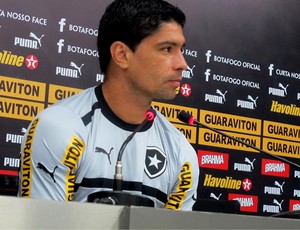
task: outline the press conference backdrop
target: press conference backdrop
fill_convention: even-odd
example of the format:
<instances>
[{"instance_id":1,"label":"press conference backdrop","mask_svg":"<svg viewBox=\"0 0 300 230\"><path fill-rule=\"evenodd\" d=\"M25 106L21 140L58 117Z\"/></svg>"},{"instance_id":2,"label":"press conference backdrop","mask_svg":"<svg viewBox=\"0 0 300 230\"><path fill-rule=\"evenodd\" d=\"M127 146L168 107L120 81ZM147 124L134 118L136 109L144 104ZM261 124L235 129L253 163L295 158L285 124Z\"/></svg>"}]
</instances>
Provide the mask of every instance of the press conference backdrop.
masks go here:
<instances>
[{"instance_id":1,"label":"press conference backdrop","mask_svg":"<svg viewBox=\"0 0 300 230\"><path fill-rule=\"evenodd\" d=\"M171 102L156 101L153 105L169 119L186 137L195 148L201 172L197 197L215 200L239 200L242 214L268 216L282 212L300 210L300 169L275 159L204 128L199 128L181 123L176 117L180 110L186 110L201 122L273 154L300 164L300 63L300 19L298 15L300 11L300 0L260 0L244 1L228 0L224 1L214 0L169 0L184 10L187 16L185 31L187 42L183 52L188 64L188 69L182 72L183 80L175 100ZM1 194L16 195L20 145L23 135L34 116L43 109L60 100L77 93L81 90L101 83L104 78L99 69L96 42L98 22L110 0L93 0L85 1L75 0L11 1L0 0L0 154Z\"/></svg>"}]
</instances>

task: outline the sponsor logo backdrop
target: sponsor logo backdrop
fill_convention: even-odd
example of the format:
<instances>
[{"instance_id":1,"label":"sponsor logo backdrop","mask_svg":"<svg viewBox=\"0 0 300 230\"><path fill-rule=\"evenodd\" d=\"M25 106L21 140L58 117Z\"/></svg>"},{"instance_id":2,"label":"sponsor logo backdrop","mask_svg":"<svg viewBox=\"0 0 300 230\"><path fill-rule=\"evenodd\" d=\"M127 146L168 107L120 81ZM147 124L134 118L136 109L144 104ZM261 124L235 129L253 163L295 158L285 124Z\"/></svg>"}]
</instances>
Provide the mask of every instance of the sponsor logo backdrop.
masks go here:
<instances>
[{"instance_id":1,"label":"sponsor logo backdrop","mask_svg":"<svg viewBox=\"0 0 300 230\"><path fill-rule=\"evenodd\" d=\"M275 155L283 157L298 164L300 163L300 70L299 65L300 55L299 32L300 20L297 16L300 9L300 3L296 0L285 1L281 0L226 1L210 0L169 0L184 10L187 16L186 34L187 44L183 51L189 67L182 72L183 80L176 99L171 102L156 101L153 105L167 117L187 138L196 150L201 171L198 193L198 197L219 200L239 200L242 214L269 216L280 212L300 210L300 169L272 158L267 155L205 128L186 125L177 120L177 114L183 109L190 113L201 122ZM0 176L0 194L16 195L19 161L20 143L29 123L37 113L57 101L72 95L88 87L101 83L104 78L99 69L96 42L98 22L109 0L71 1L46 0L38 2L30 0L20 1L13 0L9 1L0 0Z\"/></svg>"}]
</instances>

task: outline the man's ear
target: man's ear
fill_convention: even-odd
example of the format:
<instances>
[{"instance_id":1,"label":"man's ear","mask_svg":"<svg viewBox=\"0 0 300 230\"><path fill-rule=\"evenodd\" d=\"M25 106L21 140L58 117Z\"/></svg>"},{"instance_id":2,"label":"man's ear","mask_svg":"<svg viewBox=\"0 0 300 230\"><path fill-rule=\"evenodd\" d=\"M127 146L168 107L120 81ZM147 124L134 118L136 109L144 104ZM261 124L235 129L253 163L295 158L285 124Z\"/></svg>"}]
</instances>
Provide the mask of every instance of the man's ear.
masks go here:
<instances>
[{"instance_id":1,"label":"man's ear","mask_svg":"<svg viewBox=\"0 0 300 230\"><path fill-rule=\"evenodd\" d=\"M119 67L124 69L128 67L128 61L129 63L128 57L130 56L128 56L131 51L129 47L125 44L123 42L117 41L111 45L110 50L112 59L115 63L115 64L119 66Z\"/></svg>"}]
</instances>

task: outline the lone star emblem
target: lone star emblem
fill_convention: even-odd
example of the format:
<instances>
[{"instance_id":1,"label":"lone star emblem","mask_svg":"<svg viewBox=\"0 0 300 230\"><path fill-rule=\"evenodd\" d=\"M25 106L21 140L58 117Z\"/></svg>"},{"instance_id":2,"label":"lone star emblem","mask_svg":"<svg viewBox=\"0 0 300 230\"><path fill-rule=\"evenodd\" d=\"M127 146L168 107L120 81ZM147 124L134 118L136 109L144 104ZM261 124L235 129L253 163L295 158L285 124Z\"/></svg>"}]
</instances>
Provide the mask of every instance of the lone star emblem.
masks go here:
<instances>
[{"instance_id":1,"label":"lone star emblem","mask_svg":"<svg viewBox=\"0 0 300 230\"><path fill-rule=\"evenodd\" d=\"M157 147L152 146L148 146L147 149L145 161L145 169L144 167L145 172L150 179L156 178L157 177L161 175L165 171L167 162L166 156L164 152L160 149Z\"/></svg>"},{"instance_id":2,"label":"lone star emblem","mask_svg":"<svg viewBox=\"0 0 300 230\"><path fill-rule=\"evenodd\" d=\"M150 162L151 161L149 165L149 167L153 165L154 166L158 169L158 164L162 162L163 161L158 160L157 158L157 154L155 154L154 157L150 157L149 155Z\"/></svg>"}]
</instances>

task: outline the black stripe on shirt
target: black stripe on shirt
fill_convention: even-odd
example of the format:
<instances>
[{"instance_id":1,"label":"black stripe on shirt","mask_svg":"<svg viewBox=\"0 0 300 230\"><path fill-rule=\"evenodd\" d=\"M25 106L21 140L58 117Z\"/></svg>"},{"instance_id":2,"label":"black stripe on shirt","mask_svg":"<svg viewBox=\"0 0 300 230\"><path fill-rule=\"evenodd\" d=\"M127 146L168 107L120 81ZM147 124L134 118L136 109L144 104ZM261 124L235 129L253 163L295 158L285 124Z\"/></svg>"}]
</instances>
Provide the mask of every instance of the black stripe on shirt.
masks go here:
<instances>
[{"instance_id":1,"label":"black stripe on shirt","mask_svg":"<svg viewBox=\"0 0 300 230\"><path fill-rule=\"evenodd\" d=\"M155 198L163 203L167 203L167 194L155 188L148 186L142 184L141 182L123 181L122 186L122 190L133 191L141 192L144 195ZM96 188L107 188L112 189L113 187L114 180L113 179L101 178L83 178L82 182L81 183L76 185L76 187L75 192L79 187Z\"/></svg>"},{"instance_id":2,"label":"black stripe on shirt","mask_svg":"<svg viewBox=\"0 0 300 230\"><path fill-rule=\"evenodd\" d=\"M85 126L86 126L91 122L92 118L94 115L95 110L101 108L101 106L99 102L97 102L93 104L92 108L93 109L81 118Z\"/></svg>"}]
</instances>

